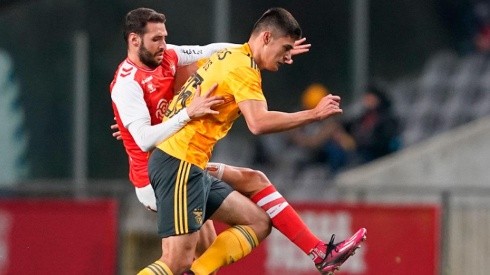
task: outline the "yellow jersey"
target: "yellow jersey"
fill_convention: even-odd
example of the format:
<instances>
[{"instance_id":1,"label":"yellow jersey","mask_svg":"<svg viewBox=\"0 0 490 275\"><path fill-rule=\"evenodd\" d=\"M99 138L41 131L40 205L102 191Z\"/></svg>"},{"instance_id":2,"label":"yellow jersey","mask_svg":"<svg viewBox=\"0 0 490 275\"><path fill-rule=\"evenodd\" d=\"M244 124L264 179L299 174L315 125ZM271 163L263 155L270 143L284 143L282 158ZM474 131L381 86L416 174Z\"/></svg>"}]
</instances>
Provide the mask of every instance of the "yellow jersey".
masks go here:
<instances>
[{"instance_id":1,"label":"yellow jersey","mask_svg":"<svg viewBox=\"0 0 490 275\"><path fill-rule=\"evenodd\" d=\"M198 166L204 169L211 156L215 144L227 134L234 122L240 115L238 103L247 100L255 100L266 101L262 89L262 80L260 71L253 59L249 45L246 43L238 47L224 49L215 53L188 79L179 92L173 99L164 117L164 122L189 105L196 91L197 85L201 85L201 91L203 95L213 84L218 83L218 87L212 95L222 96L225 102L214 108L219 114L205 116L191 120L178 132L161 143L157 147L170 155Z\"/></svg>"}]
</instances>

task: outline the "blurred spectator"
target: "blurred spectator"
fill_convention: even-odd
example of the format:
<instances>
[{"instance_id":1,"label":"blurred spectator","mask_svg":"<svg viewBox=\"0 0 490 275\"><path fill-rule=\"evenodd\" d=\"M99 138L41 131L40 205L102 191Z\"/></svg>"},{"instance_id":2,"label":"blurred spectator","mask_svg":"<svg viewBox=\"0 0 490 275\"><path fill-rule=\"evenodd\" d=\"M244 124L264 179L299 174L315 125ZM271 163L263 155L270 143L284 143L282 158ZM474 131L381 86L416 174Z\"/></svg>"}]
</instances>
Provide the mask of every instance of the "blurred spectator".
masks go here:
<instances>
[{"instance_id":1,"label":"blurred spectator","mask_svg":"<svg viewBox=\"0 0 490 275\"><path fill-rule=\"evenodd\" d=\"M398 150L401 146L400 137L399 121L392 110L391 101L385 93L378 87L372 84L368 86L362 96L360 113L342 123L343 116L313 123L309 125L281 134L266 135L257 140L254 160L255 164L266 165L272 169L279 169L293 178L306 168L320 165L324 166L329 177L333 177L343 169L368 162ZM327 88L321 84L315 83L307 87L301 97L301 109L312 109L322 97L326 96L329 92Z\"/></svg>"},{"instance_id":2,"label":"blurred spectator","mask_svg":"<svg viewBox=\"0 0 490 275\"><path fill-rule=\"evenodd\" d=\"M385 92L375 85L369 85L362 96L362 110L360 115L344 124L346 130L354 139L356 146L356 155L355 164L362 164L386 155L399 149L401 145L399 137L399 121L392 109L391 101L388 97Z\"/></svg>"},{"instance_id":3,"label":"blurred spectator","mask_svg":"<svg viewBox=\"0 0 490 275\"><path fill-rule=\"evenodd\" d=\"M288 140L290 144L290 150L296 149L300 151L295 162L295 170L300 171L306 166L317 164L324 164L332 176L349 163L349 155L354 149L355 145L354 141L344 130L341 124L333 118L328 120L316 122L300 128L288 132ZM326 87L321 84L313 83L303 93L301 99L302 109L313 109L321 99L330 93Z\"/></svg>"},{"instance_id":4,"label":"blurred spectator","mask_svg":"<svg viewBox=\"0 0 490 275\"><path fill-rule=\"evenodd\" d=\"M477 51L481 52L490 53L490 0L476 0L473 6L473 12L475 16L476 28L474 39L474 43Z\"/></svg>"},{"instance_id":5,"label":"blurred spectator","mask_svg":"<svg viewBox=\"0 0 490 275\"><path fill-rule=\"evenodd\" d=\"M462 54L467 54L475 52L490 52L490 0L484 0L455 1L445 0L436 0L435 3L440 15L452 37L457 50Z\"/></svg>"}]
</instances>

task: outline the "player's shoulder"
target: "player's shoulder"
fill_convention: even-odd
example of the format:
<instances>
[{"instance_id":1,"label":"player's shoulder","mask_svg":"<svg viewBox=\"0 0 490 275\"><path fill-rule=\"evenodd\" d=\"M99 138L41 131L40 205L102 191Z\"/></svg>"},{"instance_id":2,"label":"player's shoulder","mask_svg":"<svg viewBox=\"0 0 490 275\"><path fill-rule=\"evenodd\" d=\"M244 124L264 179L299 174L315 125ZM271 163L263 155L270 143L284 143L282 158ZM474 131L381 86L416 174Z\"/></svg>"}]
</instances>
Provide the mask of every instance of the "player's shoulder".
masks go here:
<instances>
[{"instance_id":1,"label":"player's shoulder","mask_svg":"<svg viewBox=\"0 0 490 275\"><path fill-rule=\"evenodd\" d=\"M176 53L173 49L168 49L164 51L162 61L159 67L154 73L163 74L163 76L173 76L175 75L178 62L178 57Z\"/></svg>"},{"instance_id":2,"label":"player's shoulder","mask_svg":"<svg viewBox=\"0 0 490 275\"><path fill-rule=\"evenodd\" d=\"M222 55L226 54L230 54L233 58L240 59L241 59L247 56L248 51L247 50L246 44L242 45L241 45L233 47L227 47L217 52L222 54Z\"/></svg>"},{"instance_id":3,"label":"player's shoulder","mask_svg":"<svg viewBox=\"0 0 490 275\"><path fill-rule=\"evenodd\" d=\"M169 48L165 50L163 54L164 58L164 59L168 59L177 61L178 57L178 55L174 48Z\"/></svg>"},{"instance_id":4,"label":"player's shoulder","mask_svg":"<svg viewBox=\"0 0 490 275\"><path fill-rule=\"evenodd\" d=\"M132 63L127 59L120 63L120 64L116 72L115 78L119 81L123 81L131 79L133 79L136 74L138 70L138 68Z\"/></svg>"},{"instance_id":5,"label":"player's shoulder","mask_svg":"<svg viewBox=\"0 0 490 275\"><path fill-rule=\"evenodd\" d=\"M117 80L119 82L138 82L138 83L148 81L145 79L149 78L152 78L152 75L158 72L158 70L149 70L143 69L139 67L130 61L126 59L121 65L118 71Z\"/></svg>"},{"instance_id":6,"label":"player's shoulder","mask_svg":"<svg viewBox=\"0 0 490 275\"><path fill-rule=\"evenodd\" d=\"M120 64L115 74L113 83L114 81L113 89L122 89L135 86L140 85L141 81L145 79L148 75L146 72L140 69L133 63L126 59L122 62Z\"/></svg>"},{"instance_id":7,"label":"player's shoulder","mask_svg":"<svg viewBox=\"0 0 490 275\"><path fill-rule=\"evenodd\" d=\"M216 53L217 60L226 60L227 64L232 67L239 68L245 67L246 68L251 68L256 69L257 67L254 61L251 53L248 47L248 44L244 44L239 46L226 48L221 50Z\"/></svg>"}]
</instances>

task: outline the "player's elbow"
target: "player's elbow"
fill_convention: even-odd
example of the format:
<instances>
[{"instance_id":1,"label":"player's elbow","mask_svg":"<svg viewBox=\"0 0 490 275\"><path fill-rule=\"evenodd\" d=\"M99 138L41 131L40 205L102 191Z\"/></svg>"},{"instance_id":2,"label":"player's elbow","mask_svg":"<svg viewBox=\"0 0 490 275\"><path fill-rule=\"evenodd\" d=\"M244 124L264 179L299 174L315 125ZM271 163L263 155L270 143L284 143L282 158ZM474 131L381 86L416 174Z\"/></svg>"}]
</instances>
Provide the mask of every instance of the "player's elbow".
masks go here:
<instances>
[{"instance_id":1,"label":"player's elbow","mask_svg":"<svg viewBox=\"0 0 490 275\"><path fill-rule=\"evenodd\" d=\"M266 134L271 132L271 127L270 129L271 124L268 120L268 118L264 116L259 114L254 114L256 115L245 117L247 126L251 133L255 135L259 135Z\"/></svg>"},{"instance_id":2,"label":"player's elbow","mask_svg":"<svg viewBox=\"0 0 490 275\"><path fill-rule=\"evenodd\" d=\"M152 150L155 146L156 145L152 144L150 140L146 140L145 138L141 136L136 136L138 137L134 137L135 142L138 147L144 152L148 152Z\"/></svg>"},{"instance_id":3,"label":"player's elbow","mask_svg":"<svg viewBox=\"0 0 490 275\"><path fill-rule=\"evenodd\" d=\"M137 144L140 149L144 152L148 152L152 150L154 147L154 145L152 144Z\"/></svg>"},{"instance_id":4,"label":"player's elbow","mask_svg":"<svg viewBox=\"0 0 490 275\"><path fill-rule=\"evenodd\" d=\"M247 123L247 125L251 133L255 135L259 135L264 134L266 133L265 128L260 125L261 124L255 123Z\"/></svg>"}]
</instances>

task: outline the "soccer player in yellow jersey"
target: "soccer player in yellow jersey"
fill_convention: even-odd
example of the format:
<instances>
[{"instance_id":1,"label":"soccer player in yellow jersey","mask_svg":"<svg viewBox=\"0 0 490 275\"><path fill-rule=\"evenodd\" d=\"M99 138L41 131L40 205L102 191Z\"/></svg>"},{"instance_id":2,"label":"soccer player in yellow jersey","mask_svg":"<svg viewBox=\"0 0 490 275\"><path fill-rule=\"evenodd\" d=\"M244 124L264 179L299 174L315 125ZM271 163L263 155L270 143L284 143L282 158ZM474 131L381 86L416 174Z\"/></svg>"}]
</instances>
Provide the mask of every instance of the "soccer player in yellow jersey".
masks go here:
<instances>
[{"instance_id":1,"label":"soccer player in yellow jersey","mask_svg":"<svg viewBox=\"0 0 490 275\"><path fill-rule=\"evenodd\" d=\"M158 216L158 230L162 240L163 257L141 272L157 269L162 272L154 274L181 274L191 266L199 228L207 218L223 221L234 226L220 234L208 250L192 264L189 272L196 274L209 274L217 268L238 260L248 254L271 231L258 213L258 219L253 219L250 214L257 212L244 197L235 191L231 191L223 181L210 176L205 170L216 142L225 136L237 118L243 115L251 132L255 134L279 132L297 127L341 113L339 96L329 95L323 98L314 109L291 113L269 111L261 86L260 70L278 71L279 66L290 60L294 42L301 37L301 30L298 23L290 13L280 8L273 8L265 12L255 25L248 42L239 47L225 49L214 54L184 85L169 107L164 121L176 115L187 106L192 99L198 85L205 89L218 82L218 87L214 95L224 97L224 103L215 108L218 114L208 115L191 121L173 136L162 142L152 154L149 161L149 176L157 198ZM294 210L275 189L272 184L261 190L250 194L250 198L265 210L276 227L311 257L322 274L332 274L359 246L366 234L366 230L362 229L345 241L335 244L333 238L328 244L318 239L306 226ZM250 181L258 180L252 177Z\"/></svg>"}]
</instances>

